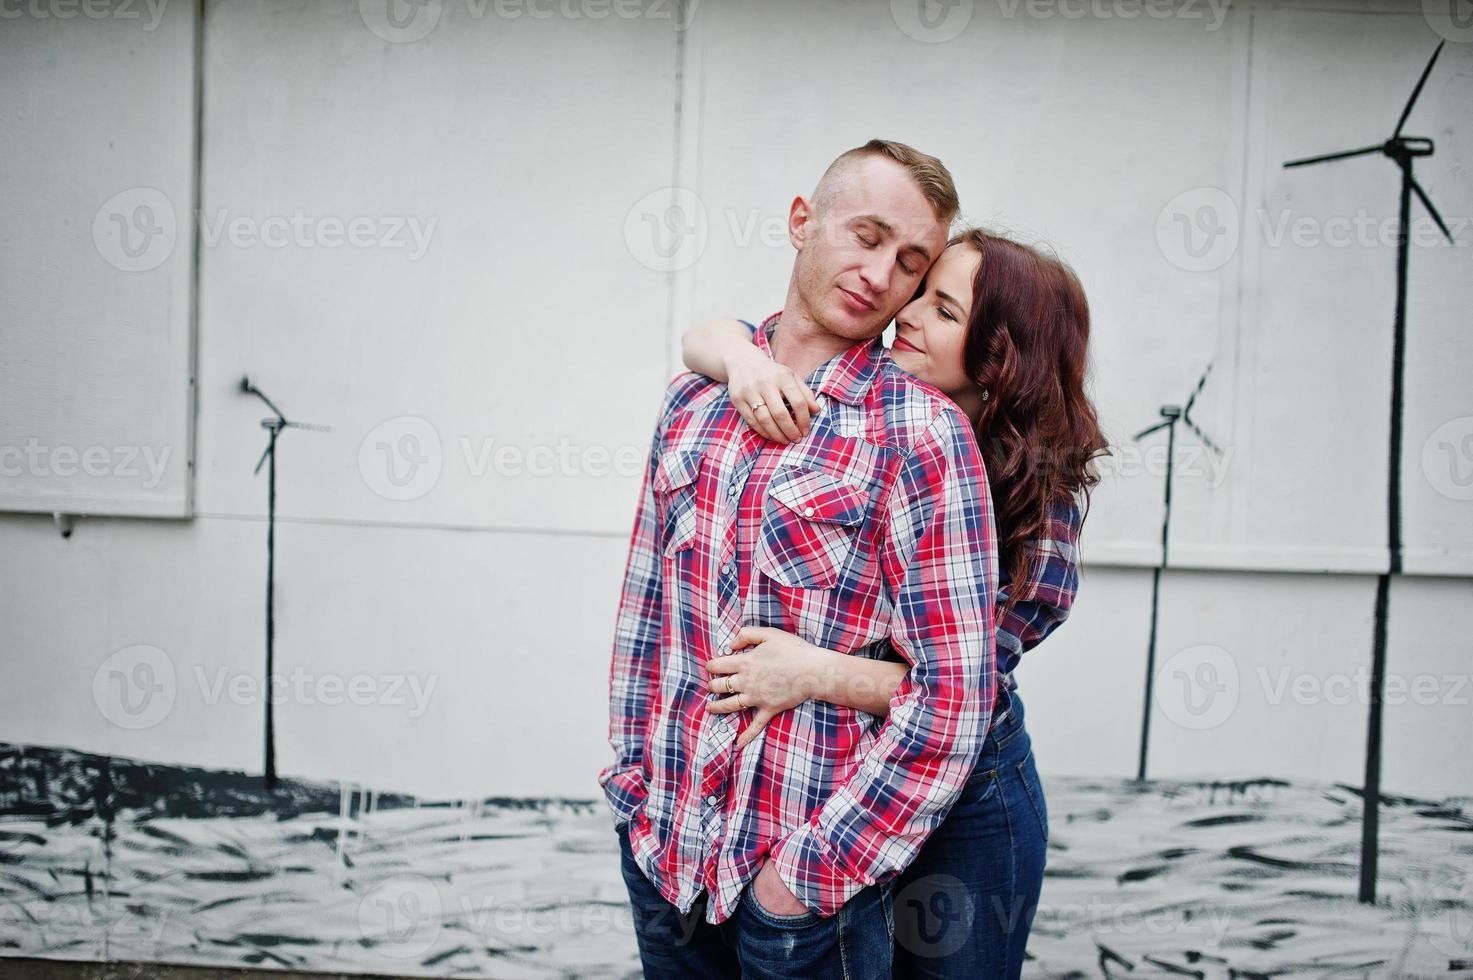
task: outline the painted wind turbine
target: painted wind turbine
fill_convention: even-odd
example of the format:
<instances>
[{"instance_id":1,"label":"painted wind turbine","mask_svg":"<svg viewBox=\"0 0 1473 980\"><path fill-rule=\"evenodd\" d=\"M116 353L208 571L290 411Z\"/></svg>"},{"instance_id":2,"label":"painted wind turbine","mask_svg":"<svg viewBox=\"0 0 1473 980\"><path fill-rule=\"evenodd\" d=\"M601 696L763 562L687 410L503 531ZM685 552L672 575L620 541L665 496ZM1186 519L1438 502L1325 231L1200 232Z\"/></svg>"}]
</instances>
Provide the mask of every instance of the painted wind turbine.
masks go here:
<instances>
[{"instance_id":1,"label":"painted wind turbine","mask_svg":"<svg viewBox=\"0 0 1473 980\"><path fill-rule=\"evenodd\" d=\"M1132 440L1137 442L1163 429L1168 431L1160 564L1153 568L1150 619L1144 702L1137 779L1146 779L1151 709L1153 704L1159 606L1159 588L1161 575L1168 562L1176 427L1178 423L1186 425L1198 438L1207 450L1221 456L1221 450L1192 419L1191 411L1207 380L1213 366L1209 363L1183 406L1163 405L1159 412L1162 420L1136 434Z\"/></svg>"},{"instance_id":2,"label":"painted wind turbine","mask_svg":"<svg viewBox=\"0 0 1473 980\"><path fill-rule=\"evenodd\" d=\"M1287 169L1380 153L1394 161L1402 174L1398 225L1397 284L1393 339L1387 498L1388 570L1378 577L1374 617L1374 632L1363 807L1362 853L1359 901L1374 904L1377 873L1382 723L1382 698L1385 677L1390 577L1402 572L1401 499L1401 470L1405 360L1405 324L1408 283L1410 200L1415 195L1450 242L1454 240L1443 219L1413 174L1414 159L1433 155L1433 140L1401 134L1446 41L1438 44L1411 93L1390 138L1380 144L1285 162Z\"/></svg>"},{"instance_id":3,"label":"painted wind turbine","mask_svg":"<svg viewBox=\"0 0 1473 980\"><path fill-rule=\"evenodd\" d=\"M291 427L314 431L331 431L330 427L288 420L267 396L250 382L248 377L242 377L241 391L259 397L275 415L261 420L261 426L269 432L269 442L253 472L258 474L262 465L268 462L268 522L267 545L266 612L265 716L264 737L264 787L270 792L276 788L273 698L271 694L271 681L274 664L274 524L276 504L276 450L277 440L282 430Z\"/></svg>"}]
</instances>

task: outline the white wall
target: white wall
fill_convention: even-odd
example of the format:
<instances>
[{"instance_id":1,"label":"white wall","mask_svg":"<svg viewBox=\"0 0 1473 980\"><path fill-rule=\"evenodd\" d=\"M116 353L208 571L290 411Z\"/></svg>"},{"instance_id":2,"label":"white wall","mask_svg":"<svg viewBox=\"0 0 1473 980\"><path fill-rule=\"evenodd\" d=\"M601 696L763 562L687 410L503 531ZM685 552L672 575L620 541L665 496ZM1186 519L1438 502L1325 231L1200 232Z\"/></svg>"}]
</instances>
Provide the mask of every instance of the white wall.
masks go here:
<instances>
[{"instance_id":1,"label":"white wall","mask_svg":"<svg viewBox=\"0 0 1473 980\"><path fill-rule=\"evenodd\" d=\"M792 253L773 229L837 151L883 133L939 153L957 175L967 217L1050 241L1081 271L1095 312L1095 393L1111 437L1122 443L1217 360L1198 418L1233 453L1219 482L1180 463L1173 554L1198 568L1165 573L1150 774L1275 776L1361 782L1365 706L1332 702L1370 655L1371 572L1381 566L1392 249L1270 244L1259 219L1384 215L1394 202L1395 167L1379 157L1316 170L1282 171L1281 159L1384 139L1437 34L1415 3L1336 11L1262 2L1219 12L1198 3L1167 19L1028 15L1029 8L976 3L957 37L933 44L906 35L904 4L699 2L680 31L665 3L623 8L640 16L502 17L496 4L432 3L400 27L345 2L207 4L202 35L203 100L195 499L191 521L87 519L64 541L43 516L0 515L0 643L13 682L0 690L0 739L204 765L259 769L261 700L249 690L210 695L221 675L243 686L262 669L265 544L262 405L236 389L247 373L289 415L333 430L286 432L278 453L277 670L364 684L368 705L292 697L277 708L280 771L439 795L596 795L593 773L606 761L604 699L612 621L642 456L682 326L712 313L760 316L780 306ZM1438 679L1433 703L1388 706L1384 782L1388 792L1470 793L1473 767L1441 748L1473 736L1468 690L1473 506L1420 455L1433 432L1466 416L1471 229L1459 225L1460 246L1414 252L1405 475L1410 568L1449 576L1399 579L1393 591L1390 672ZM1050 773L1135 774L1161 475L1114 466L1089 518L1084 586L1074 617L1019 673L1042 767ZM1439 152L1417 171L1450 222L1473 213L1468 181L1473 46L1450 43L1407 131L1436 137ZM1169 232L1217 187L1242 223L1218 267L1201 271ZM108 699L141 662L174 674L167 710L146 726ZM26 51L67 46L78 24L26 22ZM68 163L92 184L134 180L102 157ZM8 222L61 208L6 205ZM331 245L357 223L363 243ZM137 25L94 22L124 39Z\"/></svg>"},{"instance_id":2,"label":"white wall","mask_svg":"<svg viewBox=\"0 0 1473 980\"><path fill-rule=\"evenodd\" d=\"M190 511L193 393L192 212L196 183L196 18L192 4L124 4L10 4L0 11L0 204L0 489L0 508L16 511L185 516Z\"/></svg>"},{"instance_id":3,"label":"white wall","mask_svg":"<svg viewBox=\"0 0 1473 980\"><path fill-rule=\"evenodd\" d=\"M1276 777L1363 784L1375 577L1167 570L1163 577L1148 769L1150 777ZM1047 642L1025 656L1017 675L1039 764L1048 773L1124 778L1137 774L1147 649L1151 572L1097 566L1086 571L1074 614ZM1473 761L1450 747L1467 742L1473 718L1468 636L1473 635L1473 584L1464 579L1396 579L1392 590L1383 747L1383 784L1390 793L1466 795L1473 782Z\"/></svg>"}]
</instances>

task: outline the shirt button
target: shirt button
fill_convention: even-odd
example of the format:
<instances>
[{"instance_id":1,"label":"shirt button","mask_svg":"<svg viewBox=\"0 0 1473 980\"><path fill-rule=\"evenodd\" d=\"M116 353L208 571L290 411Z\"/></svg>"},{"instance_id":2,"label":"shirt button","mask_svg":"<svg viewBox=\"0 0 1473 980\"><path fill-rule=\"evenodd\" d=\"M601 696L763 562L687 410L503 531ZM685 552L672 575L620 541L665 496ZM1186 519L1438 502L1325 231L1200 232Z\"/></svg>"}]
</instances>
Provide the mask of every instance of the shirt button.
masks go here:
<instances>
[{"instance_id":1,"label":"shirt button","mask_svg":"<svg viewBox=\"0 0 1473 980\"><path fill-rule=\"evenodd\" d=\"M815 513L814 508L809 507L804 510L803 513L805 517L813 517Z\"/></svg>"},{"instance_id":2,"label":"shirt button","mask_svg":"<svg viewBox=\"0 0 1473 980\"><path fill-rule=\"evenodd\" d=\"M708 805L713 806L717 805L719 799L714 795L708 795L705 801Z\"/></svg>"},{"instance_id":3,"label":"shirt button","mask_svg":"<svg viewBox=\"0 0 1473 980\"><path fill-rule=\"evenodd\" d=\"M728 494L731 496L735 496L738 492L739 488L737 484L734 482L728 485Z\"/></svg>"},{"instance_id":4,"label":"shirt button","mask_svg":"<svg viewBox=\"0 0 1473 980\"><path fill-rule=\"evenodd\" d=\"M729 563L722 566L721 573L726 576L730 576L733 571L733 566Z\"/></svg>"}]
</instances>

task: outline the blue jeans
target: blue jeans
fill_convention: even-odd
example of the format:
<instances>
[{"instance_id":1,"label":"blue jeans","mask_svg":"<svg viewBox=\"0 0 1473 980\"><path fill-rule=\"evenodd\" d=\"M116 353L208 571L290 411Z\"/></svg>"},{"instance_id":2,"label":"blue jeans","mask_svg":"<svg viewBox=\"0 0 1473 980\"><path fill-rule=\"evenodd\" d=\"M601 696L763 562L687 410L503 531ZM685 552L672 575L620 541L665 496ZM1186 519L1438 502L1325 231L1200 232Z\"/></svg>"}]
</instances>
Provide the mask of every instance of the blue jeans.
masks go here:
<instances>
[{"instance_id":1,"label":"blue jeans","mask_svg":"<svg viewBox=\"0 0 1473 980\"><path fill-rule=\"evenodd\" d=\"M757 902L752 884L748 884L733 915L716 926L705 921L707 894L698 897L689 914L684 916L657 891L634 859L626 825L619 828L623 877L630 895L644 976L653 980L717 977L763 980L798 977L808 980L883 980L890 977L894 922L891 900L893 883L867 887L850 899L835 916L821 917L811 911L791 916L771 913Z\"/></svg>"},{"instance_id":2,"label":"blue jeans","mask_svg":"<svg viewBox=\"0 0 1473 980\"><path fill-rule=\"evenodd\" d=\"M940 827L927 840L917 858L897 880L894 901L896 924L894 977L955 978L1019 978L1026 946L1042 885L1047 845L1047 810L1023 717L1023 705L1015 692L1001 691L997 701L998 712L1011 703L1010 717L994 725L962 794Z\"/></svg>"}]
</instances>

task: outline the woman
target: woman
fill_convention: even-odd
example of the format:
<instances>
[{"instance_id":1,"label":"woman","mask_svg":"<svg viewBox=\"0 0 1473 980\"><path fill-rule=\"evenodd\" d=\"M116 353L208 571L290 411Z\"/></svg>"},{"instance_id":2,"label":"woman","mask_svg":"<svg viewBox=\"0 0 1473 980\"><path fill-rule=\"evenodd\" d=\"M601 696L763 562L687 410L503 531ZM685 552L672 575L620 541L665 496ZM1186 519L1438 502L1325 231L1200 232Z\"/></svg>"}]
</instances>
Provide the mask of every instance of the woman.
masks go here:
<instances>
[{"instance_id":1,"label":"woman","mask_svg":"<svg viewBox=\"0 0 1473 980\"><path fill-rule=\"evenodd\" d=\"M993 717L979 762L952 810L896 884L896 976L1018 977L1042 883L1047 839L1047 812L1012 673L1022 653L1042 640L1068 615L1077 585L1076 544L1091 488L1099 481L1091 460L1106 448L1084 387L1089 323L1085 293L1071 268L1052 256L979 228L953 237L914 299L896 316L896 339L890 353L898 366L948 395L971 420L987 470L998 534L997 693ZM709 663L710 712L754 711L736 747L744 747L774 716L813 697L883 716L909 668L904 662L854 657L820 648L779 629L743 628L730 654ZM821 404L796 375L753 346L748 325L720 320L691 330L682 341L686 366L728 384L729 395L747 422L769 439L783 443L801 437Z\"/></svg>"}]
</instances>

